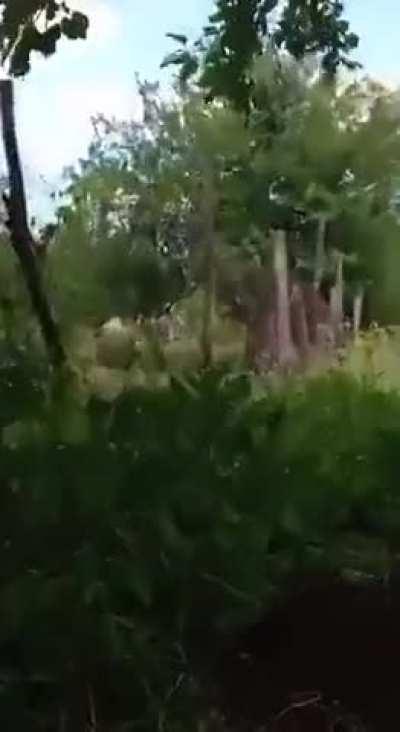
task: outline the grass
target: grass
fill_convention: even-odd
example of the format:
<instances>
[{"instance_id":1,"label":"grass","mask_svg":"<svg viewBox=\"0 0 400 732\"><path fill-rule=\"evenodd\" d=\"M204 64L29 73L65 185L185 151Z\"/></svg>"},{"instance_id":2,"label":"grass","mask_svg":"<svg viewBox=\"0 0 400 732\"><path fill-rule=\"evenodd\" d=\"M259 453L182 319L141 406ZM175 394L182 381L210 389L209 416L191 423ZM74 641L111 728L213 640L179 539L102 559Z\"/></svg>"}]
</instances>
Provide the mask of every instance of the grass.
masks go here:
<instances>
[{"instance_id":1,"label":"grass","mask_svg":"<svg viewBox=\"0 0 400 732\"><path fill-rule=\"evenodd\" d=\"M89 392L111 400L129 386L165 386L168 382L168 374L196 370L201 367L202 359L198 336L193 324L191 333L175 340L165 343L138 330L137 326L129 327L122 332L103 333L100 342L91 328L78 327L72 335L68 345L72 360L83 377L85 387ZM305 371L301 371L300 378L317 376L331 369L337 369L350 373L359 379L371 379L385 390L400 390L400 327L388 329L372 329L361 334L347 347L333 354L320 354L313 357ZM245 335L242 327L225 318L218 321L214 330L214 360L216 365L228 364L235 370L245 368L244 355ZM262 377L259 382L265 386L266 380Z\"/></svg>"},{"instance_id":2,"label":"grass","mask_svg":"<svg viewBox=\"0 0 400 732\"><path fill-rule=\"evenodd\" d=\"M375 329L360 335L350 347L345 352L342 364L342 368L359 378L374 379L383 390L400 390L400 328L394 327L389 331L382 329Z\"/></svg>"}]
</instances>

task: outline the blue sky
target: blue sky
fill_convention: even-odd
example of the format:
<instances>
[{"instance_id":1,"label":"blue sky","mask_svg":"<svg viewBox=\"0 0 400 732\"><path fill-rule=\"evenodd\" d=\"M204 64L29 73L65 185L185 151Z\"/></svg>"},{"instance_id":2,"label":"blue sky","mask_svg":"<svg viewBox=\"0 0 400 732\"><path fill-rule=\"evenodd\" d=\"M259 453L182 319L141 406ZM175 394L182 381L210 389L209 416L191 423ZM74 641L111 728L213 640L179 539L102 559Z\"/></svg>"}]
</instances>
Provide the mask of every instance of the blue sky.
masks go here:
<instances>
[{"instance_id":1,"label":"blue sky","mask_svg":"<svg viewBox=\"0 0 400 732\"><path fill-rule=\"evenodd\" d=\"M164 36L168 31L183 32L192 37L198 34L213 6L213 0L99 0L71 0L71 6L88 12L92 19L90 35L86 42L63 42L56 56L48 60L34 59L32 72L25 80L17 82L17 107L19 132L27 179L27 186L31 196L31 207L37 214L48 210L48 196L53 186L58 183L61 170L85 154L91 135L90 116L98 112L125 118L140 114L140 107L135 91L134 72L150 80L168 76L159 69L160 60L174 45ZM346 14L355 32L360 35L361 41L357 56L369 73L387 83L400 85L400 70L398 44L400 37L400 0L379 0L379 13L377 9L377 0L346 0ZM41 181L40 175L44 176L48 183Z\"/></svg>"}]
</instances>

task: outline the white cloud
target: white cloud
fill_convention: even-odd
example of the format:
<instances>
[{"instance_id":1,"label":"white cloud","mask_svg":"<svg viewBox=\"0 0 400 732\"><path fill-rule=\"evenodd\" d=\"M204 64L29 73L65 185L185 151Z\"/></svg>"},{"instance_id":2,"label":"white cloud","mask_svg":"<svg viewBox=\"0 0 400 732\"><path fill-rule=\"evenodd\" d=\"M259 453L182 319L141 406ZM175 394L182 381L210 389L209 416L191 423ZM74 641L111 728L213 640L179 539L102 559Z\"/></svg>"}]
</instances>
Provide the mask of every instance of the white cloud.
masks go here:
<instances>
[{"instance_id":1,"label":"white cloud","mask_svg":"<svg viewBox=\"0 0 400 732\"><path fill-rule=\"evenodd\" d=\"M27 79L30 80L54 78L58 75L62 75L65 70L75 63L89 62L99 53L105 52L111 46L117 48L124 31L123 18L122 13L105 0L71 0L71 8L86 13L89 18L89 27L87 37L84 41L80 39L72 41L62 36L57 45L57 53L48 60L38 53L33 53L31 58L32 64L32 69Z\"/></svg>"},{"instance_id":2,"label":"white cloud","mask_svg":"<svg viewBox=\"0 0 400 732\"><path fill-rule=\"evenodd\" d=\"M115 7L111 7L111 3L100 0L74 0L70 3L74 10L78 10L87 14L90 20L90 25L88 35L88 41L89 45L102 45L107 44L116 40L123 28L122 17Z\"/></svg>"},{"instance_id":3,"label":"white cloud","mask_svg":"<svg viewBox=\"0 0 400 732\"><path fill-rule=\"evenodd\" d=\"M137 118L140 114L140 100L134 92L133 83L131 88L122 84L105 84L98 81L88 87L87 82L52 88L46 92L46 112L43 108L43 102L37 95L37 90L27 87L21 91L18 102L19 132L23 157L30 166L46 176L52 176L61 173L64 166L72 164L80 157L85 156L92 134L91 117L100 112L110 117L114 116L121 119Z\"/></svg>"},{"instance_id":4,"label":"white cloud","mask_svg":"<svg viewBox=\"0 0 400 732\"><path fill-rule=\"evenodd\" d=\"M387 73L385 72L374 75L372 73L371 78L375 79L385 86L391 91L396 91L400 86L400 75L394 71L391 73Z\"/></svg>"},{"instance_id":5,"label":"white cloud","mask_svg":"<svg viewBox=\"0 0 400 732\"><path fill-rule=\"evenodd\" d=\"M80 11L88 16L90 23L86 45L95 46L102 46L105 44L116 40L123 27L122 17L120 11L105 1L107 0L72 0L71 7L73 11ZM42 31L45 27L45 20L44 16L39 21L39 26ZM66 42L64 38L61 43L61 46Z\"/></svg>"},{"instance_id":6,"label":"white cloud","mask_svg":"<svg viewBox=\"0 0 400 732\"><path fill-rule=\"evenodd\" d=\"M66 39L61 40L55 56L48 60L35 53L32 59L32 71L24 80L16 82L16 118L22 159L26 175L28 192L47 196L52 187L41 184L40 175L51 182L58 181L64 166L75 164L78 158L86 155L92 135L91 117L99 112L122 119L132 119L140 114L140 101L135 92L134 80L130 77L116 78L114 74L104 72L104 55L110 47L118 48L118 39L122 36L124 29L119 3L112 3L107 0L71 0L71 8L87 13L90 19L90 26L87 40L72 42ZM4 155L0 144L0 174L4 169ZM97 60L101 66L97 70Z\"/></svg>"}]
</instances>

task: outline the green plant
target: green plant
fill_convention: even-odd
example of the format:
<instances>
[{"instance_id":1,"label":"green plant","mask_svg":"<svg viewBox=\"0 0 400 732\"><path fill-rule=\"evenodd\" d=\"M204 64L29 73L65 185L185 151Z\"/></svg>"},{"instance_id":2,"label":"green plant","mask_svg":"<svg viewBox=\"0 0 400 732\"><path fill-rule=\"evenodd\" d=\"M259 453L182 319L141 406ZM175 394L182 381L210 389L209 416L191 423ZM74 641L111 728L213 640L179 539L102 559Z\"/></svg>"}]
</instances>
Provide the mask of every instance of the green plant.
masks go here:
<instances>
[{"instance_id":1,"label":"green plant","mask_svg":"<svg viewBox=\"0 0 400 732\"><path fill-rule=\"evenodd\" d=\"M93 399L84 407L69 388L50 399L39 395L46 378L39 375L39 393L29 392L19 403L21 376L8 393L8 403L15 405L4 420L1 454L2 478L0 540L1 674L4 704L1 713L34 730L54 726L63 714L69 729L83 729L89 710L101 722L119 730L136 721L147 730L162 722L182 724L207 708L206 678L224 636L256 618L285 586L289 574L320 568L384 570L385 559L368 549L378 540L392 542L398 530L399 507L397 486L400 398L342 376L325 377L307 384L287 384L285 390L268 390L257 396L249 376L220 371L175 380L165 389L135 389L109 404ZM364 538L354 554L354 535Z\"/></svg>"}]
</instances>

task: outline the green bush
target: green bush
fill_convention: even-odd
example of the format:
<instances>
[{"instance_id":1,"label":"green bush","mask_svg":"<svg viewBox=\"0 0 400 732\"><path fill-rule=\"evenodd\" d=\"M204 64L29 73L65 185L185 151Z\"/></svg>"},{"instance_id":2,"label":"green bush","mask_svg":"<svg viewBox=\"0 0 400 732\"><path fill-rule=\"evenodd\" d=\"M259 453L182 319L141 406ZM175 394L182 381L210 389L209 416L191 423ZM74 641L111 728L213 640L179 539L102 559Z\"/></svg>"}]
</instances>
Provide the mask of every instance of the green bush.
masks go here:
<instances>
[{"instance_id":1,"label":"green bush","mask_svg":"<svg viewBox=\"0 0 400 732\"><path fill-rule=\"evenodd\" d=\"M203 708L201 689L225 634L257 618L285 584L289 574L318 567L383 571L386 555L370 551L374 541L391 542L399 526L398 474L400 437L400 397L336 374L256 397L250 376L213 372L173 381L163 390L135 389L110 403L92 399L84 408L70 390L51 397L44 388L45 376L23 377L25 362L16 360L0 373L0 390L7 388L7 411L2 414L0 529L0 721L5 729L54 730L64 718L67 730L83 730L91 713L107 730L152 729L164 725L190 730ZM363 539L354 553L354 536Z\"/></svg>"}]
</instances>

